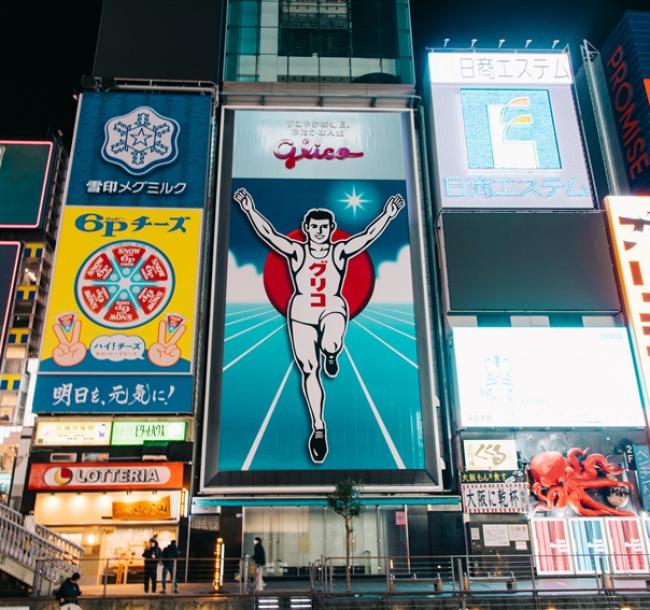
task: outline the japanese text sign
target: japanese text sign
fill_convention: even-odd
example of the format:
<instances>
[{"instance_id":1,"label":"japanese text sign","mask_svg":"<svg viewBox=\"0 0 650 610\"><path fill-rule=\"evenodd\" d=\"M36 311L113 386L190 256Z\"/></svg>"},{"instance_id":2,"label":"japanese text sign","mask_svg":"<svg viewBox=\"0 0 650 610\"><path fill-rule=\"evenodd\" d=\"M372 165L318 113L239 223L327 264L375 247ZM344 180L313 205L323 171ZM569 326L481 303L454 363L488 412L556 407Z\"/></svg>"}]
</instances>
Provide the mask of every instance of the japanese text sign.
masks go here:
<instances>
[{"instance_id":1,"label":"japanese text sign","mask_svg":"<svg viewBox=\"0 0 650 610\"><path fill-rule=\"evenodd\" d=\"M211 97L207 95L129 92L84 92L80 99L66 205L81 205L201 208L205 205L210 135Z\"/></svg>"},{"instance_id":2,"label":"japanese text sign","mask_svg":"<svg viewBox=\"0 0 650 610\"><path fill-rule=\"evenodd\" d=\"M605 201L619 275L619 280L623 293L628 323L634 340L640 370L639 374L647 393L650 389L650 197L607 197Z\"/></svg>"},{"instance_id":3,"label":"japanese text sign","mask_svg":"<svg viewBox=\"0 0 650 610\"><path fill-rule=\"evenodd\" d=\"M430 120L433 130L433 149L438 178L438 201L443 208L593 208L592 193L573 94L568 54L495 54L439 53L429 54Z\"/></svg>"},{"instance_id":4,"label":"japanese text sign","mask_svg":"<svg viewBox=\"0 0 650 610\"><path fill-rule=\"evenodd\" d=\"M479 483L475 484L461 484L464 509L466 513L526 513L528 509L528 489L525 483Z\"/></svg>"},{"instance_id":5,"label":"japanese text sign","mask_svg":"<svg viewBox=\"0 0 650 610\"><path fill-rule=\"evenodd\" d=\"M499 440L464 440L463 442L466 470L517 470L518 466L516 446L516 441L513 439L501 439Z\"/></svg>"},{"instance_id":6,"label":"japanese text sign","mask_svg":"<svg viewBox=\"0 0 650 610\"><path fill-rule=\"evenodd\" d=\"M195 316L202 212L198 210L165 208L87 208L67 206L64 211L41 352L41 362L34 403L34 412L103 412L107 413L190 412L195 328Z\"/></svg>"}]
</instances>

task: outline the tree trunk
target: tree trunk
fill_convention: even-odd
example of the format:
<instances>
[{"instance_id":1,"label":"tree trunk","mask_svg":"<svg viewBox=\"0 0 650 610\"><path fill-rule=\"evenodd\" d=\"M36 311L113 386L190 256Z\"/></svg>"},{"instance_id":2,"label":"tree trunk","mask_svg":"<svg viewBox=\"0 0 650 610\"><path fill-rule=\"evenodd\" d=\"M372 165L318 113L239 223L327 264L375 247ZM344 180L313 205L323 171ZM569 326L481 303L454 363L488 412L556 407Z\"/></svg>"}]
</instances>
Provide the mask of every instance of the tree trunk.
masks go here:
<instances>
[{"instance_id":1,"label":"tree trunk","mask_svg":"<svg viewBox=\"0 0 650 610\"><path fill-rule=\"evenodd\" d=\"M345 574L346 580L345 582L346 592L351 592L351 558L352 536L352 531L351 518L347 516L345 518L346 542L346 561Z\"/></svg>"}]
</instances>

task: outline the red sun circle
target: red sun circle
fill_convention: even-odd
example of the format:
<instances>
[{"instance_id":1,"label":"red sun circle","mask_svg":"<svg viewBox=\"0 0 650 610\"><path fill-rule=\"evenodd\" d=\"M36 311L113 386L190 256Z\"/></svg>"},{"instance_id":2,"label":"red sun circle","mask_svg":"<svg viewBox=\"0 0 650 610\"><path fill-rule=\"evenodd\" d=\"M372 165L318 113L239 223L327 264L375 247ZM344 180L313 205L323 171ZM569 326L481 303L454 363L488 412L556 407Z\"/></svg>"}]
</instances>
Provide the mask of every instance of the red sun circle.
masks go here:
<instances>
[{"instance_id":1,"label":"red sun circle","mask_svg":"<svg viewBox=\"0 0 650 610\"><path fill-rule=\"evenodd\" d=\"M362 252L351 259L348 264L341 294L348 304L350 317L353 318L363 310L371 298L374 289L375 275L372 261L367 252ZM294 292L294 287L288 267L287 260L281 255L271 251L267 257L264 265L263 274L264 288L271 303L281 315L286 316L289 301ZM336 242L349 238L350 234L337 228L332 235L332 241ZM306 241L305 235L299 228L288 233L288 237L302 242Z\"/></svg>"}]
</instances>

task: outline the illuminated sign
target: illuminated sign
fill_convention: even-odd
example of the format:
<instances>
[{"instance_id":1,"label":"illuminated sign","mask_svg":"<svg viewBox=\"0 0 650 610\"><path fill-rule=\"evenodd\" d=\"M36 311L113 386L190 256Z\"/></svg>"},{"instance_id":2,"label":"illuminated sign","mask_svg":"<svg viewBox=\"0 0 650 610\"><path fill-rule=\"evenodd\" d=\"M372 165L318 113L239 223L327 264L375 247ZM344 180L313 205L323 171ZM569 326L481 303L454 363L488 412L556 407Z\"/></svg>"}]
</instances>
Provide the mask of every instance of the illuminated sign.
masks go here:
<instances>
[{"instance_id":1,"label":"illuminated sign","mask_svg":"<svg viewBox=\"0 0 650 610\"><path fill-rule=\"evenodd\" d=\"M478 471L489 470L517 470L518 466L516 443L515 439L502 439L500 440L464 440L463 443L465 462L465 469Z\"/></svg>"},{"instance_id":2,"label":"illuminated sign","mask_svg":"<svg viewBox=\"0 0 650 610\"><path fill-rule=\"evenodd\" d=\"M211 96L179 93L107 92L86 91L80 97L66 204L77 206L115 206L201 208L205 205L210 136Z\"/></svg>"},{"instance_id":3,"label":"illuminated sign","mask_svg":"<svg viewBox=\"0 0 650 610\"><path fill-rule=\"evenodd\" d=\"M605 201L619 275L619 279L624 297L627 318L636 346L636 352L640 370L646 393L650 391L650 197L607 197Z\"/></svg>"},{"instance_id":4,"label":"illuminated sign","mask_svg":"<svg viewBox=\"0 0 650 610\"><path fill-rule=\"evenodd\" d=\"M562 52L554 53L508 53L475 51L470 53L458 52L433 52L429 54L429 78L432 83L444 84L511 85L537 85L572 84L573 81L568 54Z\"/></svg>"},{"instance_id":5,"label":"illuminated sign","mask_svg":"<svg viewBox=\"0 0 650 610\"><path fill-rule=\"evenodd\" d=\"M36 228L41 226L48 188L50 169L54 146L50 141L12 141L0 140L0 202L0 228Z\"/></svg>"},{"instance_id":6,"label":"illuminated sign","mask_svg":"<svg viewBox=\"0 0 650 610\"><path fill-rule=\"evenodd\" d=\"M66 206L63 213L40 357L40 365L33 410L38 413L185 413L192 411L192 394L196 303L202 218L202 210L163 208L89 208Z\"/></svg>"},{"instance_id":7,"label":"illuminated sign","mask_svg":"<svg viewBox=\"0 0 650 610\"><path fill-rule=\"evenodd\" d=\"M533 535L535 561L537 573L547 575L569 574L573 572L569 542L569 533L566 521L562 519L534 519L530 522Z\"/></svg>"},{"instance_id":8,"label":"illuminated sign","mask_svg":"<svg viewBox=\"0 0 650 610\"><path fill-rule=\"evenodd\" d=\"M569 59L567 53L549 54L451 53L434 52L429 54L430 120L433 130L433 151L437 166L439 204L447 208L593 208L591 187L573 95Z\"/></svg>"},{"instance_id":9,"label":"illuminated sign","mask_svg":"<svg viewBox=\"0 0 650 610\"><path fill-rule=\"evenodd\" d=\"M0 355L2 352L7 328L12 307L12 296L16 282L20 258L21 246L20 242L0 241Z\"/></svg>"},{"instance_id":10,"label":"illuminated sign","mask_svg":"<svg viewBox=\"0 0 650 610\"><path fill-rule=\"evenodd\" d=\"M615 574L648 573L648 559L644 549L642 528L640 520L636 518L623 518L613 517L604 520L611 556L612 567Z\"/></svg>"},{"instance_id":11,"label":"illuminated sign","mask_svg":"<svg viewBox=\"0 0 650 610\"><path fill-rule=\"evenodd\" d=\"M408 113L381 112L230 110L227 119L233 121L232 175L222 199L227 212L221 256L222 272L216 271L215 282L223 282L225 308L217 306L212 324L214 338L220 336L209 374L211 395L206 401L206 438L217 438L218 442L204 442L206 480L217 486L220 473L233 473L252 482L258 473L294 471L299 482L301 471L329 471L324 475L331 481L331 471L389 470L386 480L399 481L396 471L425 470L425 430L432 430L423 409L423 391L431 392L424 353L426 319L417 319L415 301L422 299L421 275L414 270L421 262L416 227L420 221L417 194L412 184L408 159L412 129Z\"/></svg>"},{"instance_id":12,"label":"illuminated sign","mask_svg":"<svg viewBox=\"0 0 650 610\"><path fill-rule=\"evenodd\" d=\"M112 515L113 519L142 521L172 519L171 502L170 496L164 496L160 498L152 501L142 500L130 502L124 502L114 501L112 504Z\"/></svg>"},{"instance_id":13,"label":"illuminated sign","mask_svg":"<svg viewBox=\"0 0 650 610\"><path fill-rule=\"evenodd\" d=\"M111 440L111 445L139 445L149 441L184 441L186 437L187 421L161 421L148 420L146 421L114 421L113 426Z\"/></svg>"},{"instance_id":14,"label":"illuminated sign","mask_svg":"<svg viewBox=\"0 0 650 610\"><path fill-rule=\"evenodd\" d=\"M650 194L650 57L647 51L647 41L650 34L650 27L645 12L626 11L623 15L606 42L601 47L600 59L602 63L603 75L609 93L615 133L613 139L617 139L620 151L620 167L613 167L614 171L618 170L620 175L616 177L621 186L618 191L633 194Z\"/></svg>"},{"instance_id":15,"label":"illuminated sign","mask_svg":"<svg viewBox=\"0 0 650 610\"><path fill-rule=\"evenodd\" d=\"M176 463L110 462L108 463L72 463L66 464L32 463L27 486L30 490L45 491L70 491L100 489L181 489L183 484L183 463Z\"/></svg>"},{"instance_id":16,"label":"illuminated sign","mask_svg":"<svg viewBox=\"0 0 650 610\"><path fill-rule=\"evenodd\" d=\"M644 427L644 417L626 329L617 327L597 328L466 327L453 329L453 340L460 418L463 427L589 427L613 426Z\"/></svg>"},{"instance_id":17,"label":"illuminated sign","mask_svg":"<svg viewBox=\"0 0 650 610\"><path fill-rule=\"evenodd\" d=\"M41 446L95 446L108 445L111 432L111 420L75 421L44 421L39 418L34 437L34 444Z\"/></svg>"},{"instance_id":18,"label":"illuminated sign","mask_svg":"<svg viewBox=\"0 0 650 610\"><path fill-rule=\"evenodd\" d=\"M568 520L577 574L596 574L601 572L604 566L609 571L609 559L603 519L599 518L574 518Z\"/></svg>"},{"instance_id":19,"label":"illuminated sign","mask_svg":"<svg viewBox=\"0 0 650 610\"><path fill-rule=\"evenodd\" d=\"M549 95L548 90L522 89L495 90L485 89L460 89L469 169L526 169L530 170L549 169L561 169L560 161Z\"/></svg>"},{"instance_id":20,"label":"illuminated sign","mask_svg":"<svg viewBox=\"0 0 650 610\"><path fill-rule=\"evenodd\" d=\"M463 500L464 512L469 513L527 513L529 508L528 501L528 485L524 483L477 483L475 484L462 484L461 488Z\"/></svg>"}]
</instances>

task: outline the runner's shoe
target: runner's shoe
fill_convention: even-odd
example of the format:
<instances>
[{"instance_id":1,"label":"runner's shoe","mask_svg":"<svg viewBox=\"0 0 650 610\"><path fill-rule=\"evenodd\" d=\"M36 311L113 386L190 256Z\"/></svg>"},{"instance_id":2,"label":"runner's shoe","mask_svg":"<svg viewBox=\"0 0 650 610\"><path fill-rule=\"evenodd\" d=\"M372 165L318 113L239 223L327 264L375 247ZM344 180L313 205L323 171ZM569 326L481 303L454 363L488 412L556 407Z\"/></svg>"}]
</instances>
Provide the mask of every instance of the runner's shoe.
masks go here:
<instances>
[{"instance_id":1,"label":"runner's shoe","mask_svg":"<svg viewBox=\"0 0 650 610\"><path fill-rule=\"evenodd\" d=\"M326 374L331 378L337 377L339 371L338 354L325 354L325 358L324 369Z\"/></svg>"},{"instance_id":2,"label":"runner's shoe","mask_svg":"<svg viewBox=\"0 0 650 610\"><path fill-rule=\"evenodd\" d=\"M314 429L309 439L308 446L311 458L314 463L322 463L325 459L328 452L327 439L325 429Z\"/></svg>"}]
</instances>

